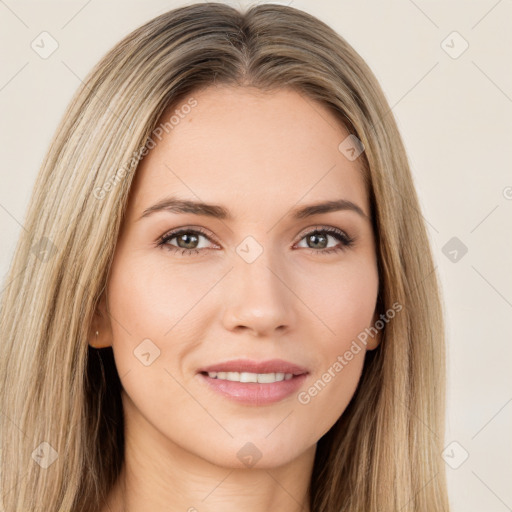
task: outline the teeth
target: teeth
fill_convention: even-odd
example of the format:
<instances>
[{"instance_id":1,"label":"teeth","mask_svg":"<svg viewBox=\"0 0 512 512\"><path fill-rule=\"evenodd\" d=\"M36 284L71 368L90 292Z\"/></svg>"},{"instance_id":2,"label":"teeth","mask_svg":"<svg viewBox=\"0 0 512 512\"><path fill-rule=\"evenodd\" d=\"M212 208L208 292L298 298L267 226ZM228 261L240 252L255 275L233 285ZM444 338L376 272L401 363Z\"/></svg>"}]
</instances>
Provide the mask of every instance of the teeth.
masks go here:
<instances>
[{"instance_id":1,"label":"teeth","mask_svg":"<svg viewBox=\"0 0 512 512\"><path fill-rule=\"evenodd\" d=\"M283 376L283 374L274 373L270 373L268 374L258 374L258 382L261 383L272 383L278 381L283 380L283 377L279 378L279 376Z\"/></svg>"},{"instance_id":2,"label":"teeth","mask_svg":"<svg viewBox=\"0 0 512 512\"><path fill-rule=\"evenodd\" d=\"M277 373L264 373L260 374L245 372L209 372L208 375L211 378L246 383L272 383L292 379L293 374Z\"/></svg>"},{"instance_id":3,"label":"teeth","mask_svg":"<svg viewBox=\"0 0 512 512\"><path fill-rule=\"evenodd\" d=\"M253 373L243 372L242 371L239 375L240 379L239 377L240 382L258 382L258 375Z\"/></svg>"}]
</instances>

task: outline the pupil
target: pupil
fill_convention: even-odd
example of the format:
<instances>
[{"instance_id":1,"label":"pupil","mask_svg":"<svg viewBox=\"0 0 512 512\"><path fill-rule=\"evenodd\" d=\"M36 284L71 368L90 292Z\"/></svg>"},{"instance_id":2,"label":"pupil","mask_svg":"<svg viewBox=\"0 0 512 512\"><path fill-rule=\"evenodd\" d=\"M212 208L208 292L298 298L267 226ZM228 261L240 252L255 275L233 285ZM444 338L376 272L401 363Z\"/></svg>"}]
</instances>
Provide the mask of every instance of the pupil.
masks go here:
<instances>
[{"instance_id":1,"label":"pupil","mask_svg":"<svg viewBox=\"0 0 512 512\"><path fill-rule=\"evenodd\" d=\"M184 235L181 235L180 240L181 241L188 239L189 239L189 244L192 237L192 239L196 239L198 238L194 235L190 236L186 234L182 234ZM195 247L183 247L189 249ZM197 240L193 240L192 243L195 241ZM185 240L185 244L187 243Z\"/></svg>"}]
</instances>

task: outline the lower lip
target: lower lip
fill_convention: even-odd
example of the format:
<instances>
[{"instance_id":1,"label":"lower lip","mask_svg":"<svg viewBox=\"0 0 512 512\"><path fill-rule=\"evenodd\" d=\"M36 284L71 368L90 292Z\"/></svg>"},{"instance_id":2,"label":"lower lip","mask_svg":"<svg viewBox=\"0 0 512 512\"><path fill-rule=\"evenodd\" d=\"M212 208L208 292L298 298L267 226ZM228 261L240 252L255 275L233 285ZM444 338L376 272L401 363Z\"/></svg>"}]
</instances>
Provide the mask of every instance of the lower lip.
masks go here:
<instances>
[{"instance_id":1,"label":"lower lip","mask_svg":"<svg viewBox=\"0 0 512 512\"><path fill-rule=\"evenodd\" d=\"M245 383L214 378L210 378L207 374L198 374L203 381L212 389L220 394L238 402L251 405L262 405L269 404L281 401L295 392L300 388L308 374L295 376L288 380L284 380L272 383Z\"/></svg>"}]
</instances>

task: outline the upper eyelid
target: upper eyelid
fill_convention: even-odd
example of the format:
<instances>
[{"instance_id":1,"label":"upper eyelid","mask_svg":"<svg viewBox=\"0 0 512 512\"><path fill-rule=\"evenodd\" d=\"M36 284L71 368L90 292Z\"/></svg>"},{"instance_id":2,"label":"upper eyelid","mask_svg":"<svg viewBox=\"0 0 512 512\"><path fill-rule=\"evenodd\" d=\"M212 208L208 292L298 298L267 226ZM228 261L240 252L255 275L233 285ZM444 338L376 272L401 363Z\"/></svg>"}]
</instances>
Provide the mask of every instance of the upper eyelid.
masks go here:
<instances>
[{"instance_id":1,"label":"upper eyelid","mask_svg":"<svg viewBox=\"0 0 512 512\"><path fill-rule=\"evenodd\" d=\"M333 231L340 232L344 234L348 237L349 236L344 229L335 226L319 225L315 225L317 226L305 228L305 230L301 231L298 236L303 237L308 234L317 231L327 231L325 232Z\"/></svg>"},{"instance_id":2,"label":"upper eyelid","mask_svg":"<svg viewBox=\"0 0 512 512\"><path fill-rule=\"evenodd\" d=\"M207 238L209 238L217 244L216 239L214 235L210 234L210 232L198 227L186 227L184 228L178 228L170 230L162 235L158 240L163 240L175 237L182 233L194 232Z\"/></svg>"}]
</instances>

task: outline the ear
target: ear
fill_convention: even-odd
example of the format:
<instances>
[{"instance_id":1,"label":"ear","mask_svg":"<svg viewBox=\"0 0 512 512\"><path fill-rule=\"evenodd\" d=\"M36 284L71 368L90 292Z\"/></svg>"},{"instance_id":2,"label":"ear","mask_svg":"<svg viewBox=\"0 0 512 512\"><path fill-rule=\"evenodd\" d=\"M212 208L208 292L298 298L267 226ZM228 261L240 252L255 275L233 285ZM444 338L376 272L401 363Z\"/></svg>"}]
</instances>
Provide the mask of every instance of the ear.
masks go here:
<instances>
[{"instance_id":1,"label":"ear","mask_svg":"<svg viewBox=\"0 0 512 512\"><path fill-rule=\"evenodd\" d=\"M379 329L379 328L383 322L380 318L377 307L372 320L371 328L372 326L371 332L373 333L375 328L378 332L372 336L368 336L366 346L366 350L374 350L380 345L382 338L383 333L382 332L383 329Z\"/></svg>"},{"instance_id":2,"label":"ear","mask_svg":"<svg viewBox=\"0 0 512 512\"><path fill-rule=\"evenodd\" d=\"M109 312L108 311L106 295L107 294L103 293L94 313L93 319L89 334L89 345L94 348L103 348L112 346L113 338Z\"/></svg>"}]
</instances>

